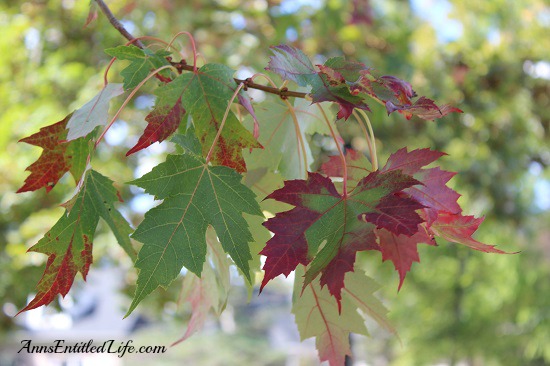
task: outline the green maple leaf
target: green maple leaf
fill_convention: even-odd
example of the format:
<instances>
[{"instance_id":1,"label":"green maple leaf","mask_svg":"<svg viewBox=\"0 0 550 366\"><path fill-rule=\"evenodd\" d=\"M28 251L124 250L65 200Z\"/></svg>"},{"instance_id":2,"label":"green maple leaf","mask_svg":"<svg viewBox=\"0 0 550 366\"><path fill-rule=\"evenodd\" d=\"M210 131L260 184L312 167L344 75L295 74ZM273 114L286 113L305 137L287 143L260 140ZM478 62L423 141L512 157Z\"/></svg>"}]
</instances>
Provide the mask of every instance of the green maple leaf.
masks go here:
<instances>
[{"instance_id":1,"label":"green maple leaf","mask_svg":"<svg viewBox=\"0 0 550 366\"><path fill-rule=\"evenodd\" d=\"M141 300L159 286L166 288L179 274L183 266L200 277L205 259L206 249L205 233L209 225L213 226L224 250L228 253L247 279L251 282L249 263L251 259L249 244L253 239L242 213L262 216L261 210L252 191L241 183L242 176L230 168L219 166L209 166L202 158L188 154L183 155L169 155L166 160L144 176L132 182L143 188L157 199L164 199L163 203L147 212L143 221L136 230L132 237L144 244L138 255L136 266L139 270L136 292L128 313L132 312Z\"/></svg>"},{"instance_id":2,"label":"green maple leaf","mask_svg":"<svg viewBox=\"0 0 550 366\"><path fill-rule=\"evenodd\" d=\"M279 99L266 101L255 107L256 116L260 124L259 142L263 145L265 149L255 149L250 152L245 150L244 154L248 169L254 169L260 167L267 167L273 171L279 171L285 179L291 179L306 178L306 171L310 169L314 161L314 157L310 145L309 137L316 133L330 136L330 130L318 105L312 105L309 101L296 98L292 106L297 119L297 123L300 129L300 134L297 134L294 118L288 105ZM325 111L329 123L335 128L333 122L335 117L333 112L327 109ZM252 118L246 118L245 124L251 131L253 124ZM308 166L304 166L304 153ZM302 149L301 142L304 144Z\"/></svg>"},{"instance_id":3,"label":"green maple leaf","mask_svg":"<svg viewBox=\"0 0 550 366\"><path fill-rule=\"evenodd\" d=\"M37 286L38 292L35 297L21 312L33 309L51 303L59 293L64 297L71 288L76 275L79 271L85 279L92 261L92 243L96 228L100 217L104 219L125 251L134 259L135 253L132 247L129 236L133 230L119 212L115 210L112 203L119 200L119 196L110 179L93 170L88 170L79 191L71 200L64 205L67 211L36 245L30 248L29 251L43 253L49 255L44 274Z\"/></svg>"},{"instance_id":4,"label":"green maple leaf","mask_svg":"<svg viewBox=\"0 0 550 366\"><path fill-rule=\"evenodd\" d=\"M234 71L225 65L213 64L206 64L194 73L186 73L179 76L169 83L158 89L155 94L159 97L163 104L174 105L180 97L187 112L192 116L196 134L202 146L203 156L207 154L221 125L225 112L237 86L233 78ZM246 171L246 166L242 154L242 149L249 148L257 148L262 147L252 135L239 121L233 112L229 112L219 139L213 149L212 162L232 168L240 172Z\"/></svg>"},{"instance_id":5,"label":"green maple leaf","mask_svg":"<svg viewBox=\"0 0 550 366\"><path fill-rule=\"evenodd\" d=\"M133 45L128 46L118 46L114 48L109 48L105 50L107 54L120 60L126 60L131 61L129 65L120 72L124 79L124 90L133 89L142 81L154 70L169 64L166 58L171 52L164 50L159 50L155 52L148 49L141 49Z\"/></svg>"}]
</instances>

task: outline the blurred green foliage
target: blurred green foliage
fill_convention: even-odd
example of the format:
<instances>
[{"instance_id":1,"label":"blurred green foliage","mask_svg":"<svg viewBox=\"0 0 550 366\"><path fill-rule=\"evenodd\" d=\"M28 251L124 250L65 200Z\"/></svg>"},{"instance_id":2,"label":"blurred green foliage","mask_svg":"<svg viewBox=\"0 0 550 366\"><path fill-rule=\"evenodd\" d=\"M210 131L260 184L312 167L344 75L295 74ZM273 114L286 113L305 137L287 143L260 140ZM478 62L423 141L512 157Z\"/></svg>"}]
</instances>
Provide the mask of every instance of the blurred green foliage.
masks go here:
<instances>
[{"instance_id":1,"label":"blurred green foliage","mask_svg":"<svg viewBox=\"0 0 550 366\"><path fill-rule=\"evenodd\" d=\"M268 61L270 44L291 43L318 61L342 54L376 69L378 73L395 75L411 82L418 94L460 107L465 114L449 116L436 122L408 121L398 115L386 116L383 108L373 104L371 115L381 162L399 147L431 147L449 153L443 160L443 168L460 173L450 183L463 196L459 201L467 213L488 216L479 231L478 239L521 254L495 256L444 243L436 249L420 251L422 263L414 266L400 293L396 294L398 280L390 265L367 253L361 257L369 266L368 273L384 284L384 296L404 345L371 326L373 338L355 340L356 359L383 359L393 365L408 365L464 362L469 365L541 365L550 363L550 212L541 202L548 202L550 173L550 86L549 73L550 63L550 6L545 0L357 1L371 7L372 23L351 23L352 1L343 0L307 1L273 0L153 0L145 2L114 0L108 3L135 36L146 35L169 39L182 29L194 34L202 58L222 63L249 75L263 70ZM109 57L102 50L126 42L101 14L90 26L83 28L90 7L87 1L62 0L4 1L0 5L0 193L0 296L3 305L10 303L21 309L40 276L45 259L42 255L24 253L55 221L62 211L58 206L71 193L75 183L66 176L51 193L40 192L15 195L27 175L23 170L40 154L39 149L16 141L60 119L98 92ZM95 157L95 167L119 183L132 180L137 165L153 164L161 159L148 152L125 159L124 153L144 126L144 108L137 103L123 113L119 126L129 134L121 144L104 144ZM109 238L97 239L93 256L132 266L119 249L109 245ZM359 128L351 121L337 123L343 136L355 149L366 149ZM11 317L1 314L0 326L4 331L14 326ZM122 194L129 203L135 192L121 184ZM181 36L177 41L191 57L188 41ZM109 78L115 79L121 68L116 64ZM136 222L140 221L139 213L126 212Z\"/></svg>"}]
</instances>

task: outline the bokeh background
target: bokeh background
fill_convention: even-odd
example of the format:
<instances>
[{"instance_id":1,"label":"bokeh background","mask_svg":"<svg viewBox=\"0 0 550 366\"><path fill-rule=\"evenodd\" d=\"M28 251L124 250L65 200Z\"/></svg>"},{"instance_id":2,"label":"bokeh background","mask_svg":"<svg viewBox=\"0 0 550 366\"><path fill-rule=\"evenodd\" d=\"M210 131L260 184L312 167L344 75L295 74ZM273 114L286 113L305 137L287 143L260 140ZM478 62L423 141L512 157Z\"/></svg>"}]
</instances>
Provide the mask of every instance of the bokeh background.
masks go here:
<instances>
[{"instance_id":1,"label":"bokeh background","mask_svg":"<svg viewBox=\"0 0 550 366\"><path fill-rule=\"evenodd\" d=\"M550 365L550 69L550 3L545 0L198 0L108 0L108 4L134 36L149 35L168 40L182 29L194 34L203 59L229 65L242 77L264 70L270 54L268 46L286 43L300 48L318 63L329 57L342 55L411 82L418 94L460 107L465 112L433 122L406 120L399 115L386 116L384 108L373 103L371 117L382 163L398 147L430 147L450 154L441 161L444 169L459 172L450 184L463 195L459 201L466 213L487 216L475 238L519 255L490 255L442 242L438 248L419 248L422 264L415 264L398 294L398 279L390 263L381 264L380 256L366 260L367 273L383 285L379 295L390 310L390 317L399 332L400 340L369 323L371 337L352 337L354 365ZM236 277L227 309L220 319L210 318L204 331L161 355L90 358L78 355L39 359L17 354L22 338L47 343L60 338L69 340L132 339L138 345L168 345L183 335L191 308L178 302L181 280L166 291L157 290L132 318L122 321L136 275L128 259L106 230L94 241L94 264L87 284L79 278L70 294L60 303L13 318L32 292L44 268L46 256L25 253L55 222L64 210L58 206L72 191L75 183L67 176L50 192L15 194L28 174L23 170L40 155L40 149L16 141L60 119L97 93L109 58L102 50L126 42L101 14L85 29L89 1L64 0L0 1L0 155L0 365L49 364L131 364L137 360L150 365L317 365L312 341L300 343L290 312L291 281L279 280L260 296L249 297ZM162 161L168 148L163 143L126 159L123 154L135 143L153 99L146 86L113 127L94 159L94 166L118 183L126 202L122 209L135 225L152 202L146 195L123 184ZM357 126L338 122L341 134L348 144L360 150L367 147ZM187 40L179 39L182 48L191 56Z\"/></svg>"}]
</instances>

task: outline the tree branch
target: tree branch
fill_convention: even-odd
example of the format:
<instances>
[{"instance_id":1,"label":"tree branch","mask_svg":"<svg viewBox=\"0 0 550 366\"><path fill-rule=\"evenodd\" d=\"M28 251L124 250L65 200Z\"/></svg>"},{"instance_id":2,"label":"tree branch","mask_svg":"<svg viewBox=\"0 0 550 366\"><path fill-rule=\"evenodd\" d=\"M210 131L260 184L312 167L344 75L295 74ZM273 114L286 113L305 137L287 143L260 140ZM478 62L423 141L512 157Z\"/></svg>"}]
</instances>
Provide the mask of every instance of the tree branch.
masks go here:
<instances>
[{"instance_id":1,"label":"tree branch","mask_svg":"<svg viewBox=\"0 0 550 366\"><path fill-rule=\"evenodd\" d=\"M134 36L129 33L126 29L114 15L111 11L109 7L107 6L103 0L95 0L95 1L103 13L107 18L113 27L123 36L130 41L134 42L136 46L143 49L145 46L140 40L136 40Z\"/></svg>"},{"instance_id":2,"label":"tree branch","mask_svg":"<svg viewBox=\"0 0 550 366\"><path fill-rule=\"evenodd\" d=\"M249 79L244 80L234 78L235 82L238 84L244 83L244 89L250 88L264 91L265 92L278 95L283 99L290 97L305 98L307 93L292 91L285 87L281 88L280 89L255 83ZM131 34L128 31L114 15L103 0L95 0L95 1L103 13L107 18L111 24L120 34L140 48L144 50L145 46L139 39L137 39ZM188 71L194 71L192 65L187 65L184 60L176 63L168 59L171 64L181 71L185 70Z\"/></svg>"}]
</instances>

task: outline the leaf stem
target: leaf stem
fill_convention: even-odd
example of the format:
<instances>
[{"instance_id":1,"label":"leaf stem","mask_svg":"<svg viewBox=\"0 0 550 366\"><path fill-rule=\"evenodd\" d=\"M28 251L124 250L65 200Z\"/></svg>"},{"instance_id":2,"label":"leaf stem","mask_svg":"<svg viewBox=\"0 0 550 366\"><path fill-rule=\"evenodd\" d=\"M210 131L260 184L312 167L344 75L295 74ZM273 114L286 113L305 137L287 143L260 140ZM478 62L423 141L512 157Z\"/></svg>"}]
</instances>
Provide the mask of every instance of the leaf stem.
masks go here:
<instances>
[{"instance_id":1,"label":"leaf stem","mask_svg":"<svg viewBox=\"0 0 550 366\"><path fill-rule=\"evenodd\" d=\"M197 53L196 44L193 36L189 32L185 31L181 31L176 34L168 44L168 47L172 46L172 44L179 36L184 34L187 35L190 41L192 47L193 53L193 72L197 74Z\"/></svg>"},{"instance_id":2,"label":"leaf stem","mask_svg":"<svg viewBox=\"0 0 550 366\"><path fill-rule=\"evenodd\" d=\"M369 159L371 163L371 166L373 166L373 149L372 142L364 122L361 116L360 117L356 110L353 111L353 116L354 116L357 122L363 133L368 146L369 154Z\"/></svg>"},{"instance_id":3,"label":"leaf stem","mask_svg":"<svg viewBox=\"0 0 550 366\"><path fill-rule=\"evenodd\" d=\"M128 103L142 86L151 78L155 76L161 71L165 69L176 69L171 65L166 65L157 69L152 72L143 80L135 87L126 99L103 131L95 143L94 148L96 148L114 122L115 122L119 115Z\"/></svg>"},{"instance_id":4,"label":"leaf stem","mask_svg":"<svg viewBox=\"0 0 550 366\"><path fill-rule=\"evenodd\" d=\"M223 128L227 119L232 104L234 100L237 96L240 91L244 86L242 82L237 88L229 101L219 128L211 146L206 157L206 164L210 161L214 148L221 134Z\"/></svg>"},{"instance_id":5,"label":"leaf stem","mask_svg":"<svg viewBox=\"0 0 550 366\"><path fill-rule=\"evenodd\" d=\"M363 117L368 128L372 146L370 153L371 153L371 156L373 171L377 171L378 169L378 161L377 156L376 143L374 134L370 120L367 114L363 110L359 109L358 110L358 111Z\"/></svg>"},{"instance_id":6,"label":"leaf stem","mask_svg":"<svg viewBox=\"0 0 550 366\"><path fill-rule=\"evenodd\" d=\"M317 103L316 104L322 113L324 117L326 123L330 131L332 137L335 142L336 146L342 162L343 168L343 197L346 198L348 193L347 188L347 182L348 178L347 165L344 153L340 146L340 144L332 126L329 121L324 110L321 105Z\"/></svg>"}]
</instances>

